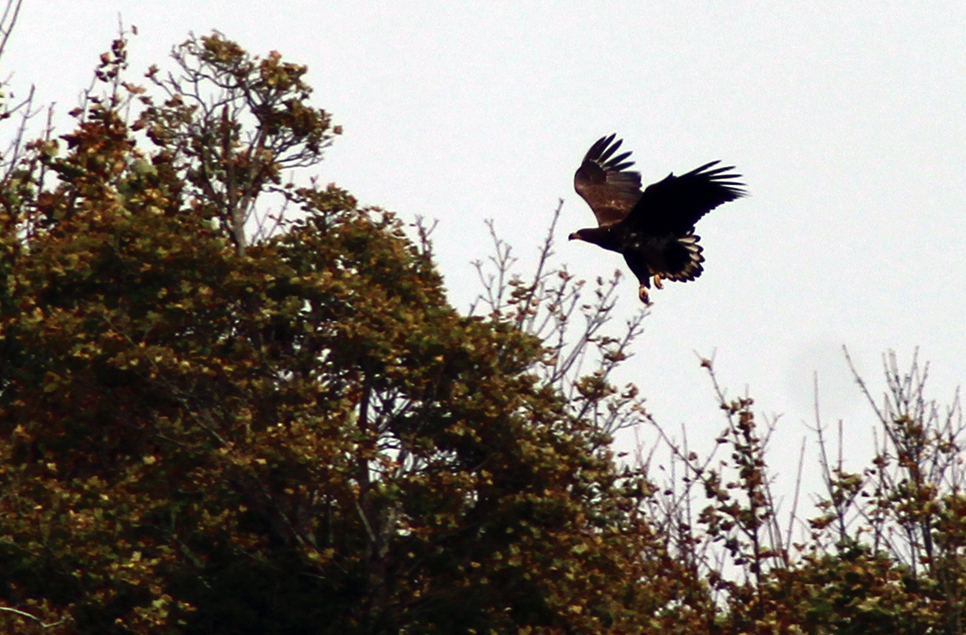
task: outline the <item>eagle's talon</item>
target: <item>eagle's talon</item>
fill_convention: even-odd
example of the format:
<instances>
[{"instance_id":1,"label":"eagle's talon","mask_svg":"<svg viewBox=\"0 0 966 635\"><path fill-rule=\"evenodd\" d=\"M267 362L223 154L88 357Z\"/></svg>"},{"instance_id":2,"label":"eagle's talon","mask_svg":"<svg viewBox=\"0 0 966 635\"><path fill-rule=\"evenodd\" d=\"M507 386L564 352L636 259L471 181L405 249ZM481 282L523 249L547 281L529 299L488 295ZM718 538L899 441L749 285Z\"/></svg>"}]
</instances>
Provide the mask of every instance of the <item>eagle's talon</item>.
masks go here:
<instances>
[{"instance_id":1,"label":"eagle's talon","mask_svg":"<svg viewBox=\"0 0 966 635\"><path fill-rule=\"evenodd\" d=\"M639 285L639 297L642 302L647 305L651 305L649 298L648 290L646 289L644 285Z\"/></svg>"},{"instance_id":2,"label":"eagle's talon","mask_svg":"<svg viewBox=\"0 0 966 635\"><path fill-rule=\"evenodd\" d=\"M662 280L660 274L654 274L653 276L654 284L657 290L658 289L663 289L663 285Z\"/></svg>"}]
</instances>

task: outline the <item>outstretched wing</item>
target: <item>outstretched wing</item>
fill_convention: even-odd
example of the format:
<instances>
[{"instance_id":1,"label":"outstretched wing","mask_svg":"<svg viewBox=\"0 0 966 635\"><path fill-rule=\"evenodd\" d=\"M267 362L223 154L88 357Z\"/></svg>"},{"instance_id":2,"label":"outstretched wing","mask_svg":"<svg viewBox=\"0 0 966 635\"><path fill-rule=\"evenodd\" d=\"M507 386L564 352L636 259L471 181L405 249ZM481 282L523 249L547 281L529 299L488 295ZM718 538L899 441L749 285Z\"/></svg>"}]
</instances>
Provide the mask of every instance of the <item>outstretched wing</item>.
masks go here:
<instances>
[{"instance_id":1,"label":"outstretched wing","mask_svg":"<svg viewBox=\"0 0 966 635\"><path fill-rule=\"evenodd\" d=\"M647 187L630 214L628 222L636 229L651 235L673 234L681 237L691 231L698 220L717 206L746 195L743 183L737 181L741 175L730 172L734 166L715 167L720 161L714 161L681 176L670 175L664 179Z\"/></svg>"},{"instance_id":2,"label":"outstretched wing","mask_svg":"<svg viewBox=\"0 0 966 635\"><path fill-rule=\"evenodd\" d=\"M626 160L632 153L628 152L613 156L621 145L623 140L614 141L616 134L612 134L595 142L586 154L580 167L575 173L574 182L575 189L590 206L601 226L613 224L625 218L641 197L641 178L639 172L625 170L634 163Z\"/></svg>"}]
</instances>

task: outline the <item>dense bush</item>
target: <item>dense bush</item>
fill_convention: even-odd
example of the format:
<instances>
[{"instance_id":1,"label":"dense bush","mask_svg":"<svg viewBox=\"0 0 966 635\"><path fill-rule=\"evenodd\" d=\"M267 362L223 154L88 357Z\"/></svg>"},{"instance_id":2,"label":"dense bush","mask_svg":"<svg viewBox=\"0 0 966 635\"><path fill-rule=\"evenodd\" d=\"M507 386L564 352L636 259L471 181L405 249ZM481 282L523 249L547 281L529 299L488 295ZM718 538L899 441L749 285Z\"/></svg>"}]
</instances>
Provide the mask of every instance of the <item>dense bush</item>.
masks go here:
<instances>
[{"instance_id":1,"label":"dense bush","mask_svg":"<svg viewBox=\"0 0 966 635\"><path fill-rule=\"evenodd\" d=\"M333 186L299 188L283 183L284 170L317 162L334 133L327 113L310 106L302 68L273 55L257 60L216 34L187 42L176 50L179 75L148 74L163 102L124 80L125 42L119 39L96 72L106 88L77 111L78 129L66 136L32 143L4 182L0 363L0 415L3 497L0 503L0 595L5 605L35 616L54 632L442 632L635 630L638 612L662 602L647 573L670 566L637 510L645 491L633 474L618 475L599 425L573 411L547 376L549 351L505 316L465 317L448 305L426 241L411 242L392 213L358 207L350 195ZM262 195L298 212L287 219L259 216ZM610 402L606 389L587 387L581 400L596 407ZM7 628L27 628L30 618L7 610Z\"/></svg>"}]
</instances>

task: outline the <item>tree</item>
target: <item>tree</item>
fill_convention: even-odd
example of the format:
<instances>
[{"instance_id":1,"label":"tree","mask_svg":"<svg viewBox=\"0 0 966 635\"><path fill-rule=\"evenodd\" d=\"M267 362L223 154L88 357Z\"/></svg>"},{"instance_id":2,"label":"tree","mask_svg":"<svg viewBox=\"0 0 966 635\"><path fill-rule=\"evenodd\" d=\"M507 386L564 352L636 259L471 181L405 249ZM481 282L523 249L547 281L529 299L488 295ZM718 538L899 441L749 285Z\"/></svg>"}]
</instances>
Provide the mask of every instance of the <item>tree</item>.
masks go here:
<instances>
[{"instance_id":1,"label":"tree","mask_svg":"<svg viewBox=\"0 0 966 635\"><path fill-rule=\"evenodd\" d=\"M95 73L105 90L87 95L71 134L31 143L0 189L0 571L3 630L66 633L297 633L646 632L671 598L659 581L676 566L640 511L649 489L639 473L617 468L608 448L609 432L635 398L612 390L603 371L576 378L572 362L561 373L560 351L520 328L536 288L509 301L523 313L493 309L488 317L464 317L448 305L426 236L413 242L393 213L361 207L338 187L282 183L287 170L315 164L338 130L324 111L309 105L303 67L282 61L277 53L258 59L218 34L189 40L175 50L177 74L148 73L154 93L125 80L126 40L117 39ZM616 340L597 340L615 362L623 355ZM575 408L561 389L567 375L580 394ZM265 205L269 195L280 205L272 215Z\"/></svg>"},{"instance_id":2,"label":"tree","mask_svg":"<svg viewBox=\"0 0 966 635\"><path fill-rule=\"evenodd\" d=\"M853 370L854 377L871 404L880 438L871 465L856 471L847 470L841 452L844 424L840 421L838 459L833 459L826 428L817 419L815 430L828 492L819 496L814 516L802 517L796 491L786 526L780 519L765 449L773 427L759 428L750 397L727 399L715 380L714 387L727 422L717 440L722 451L703 458L672 442L678 477L655 491L657 510L651 519L660 534L675 537L670 549L683 564L695 590L704 584L711 594L698 596L691 612L681 612L675 625L688 633L907 633L961 633L966 611L962 595L966 546L962 455L964 426L958 396L945 408L925 395L928 370L914 358L908 370L901 370L894 353L883 358L886 389L881 400L875 399L866 381ZM713 377L710 360L702 361Z\"/></svg>"}]
</instances>

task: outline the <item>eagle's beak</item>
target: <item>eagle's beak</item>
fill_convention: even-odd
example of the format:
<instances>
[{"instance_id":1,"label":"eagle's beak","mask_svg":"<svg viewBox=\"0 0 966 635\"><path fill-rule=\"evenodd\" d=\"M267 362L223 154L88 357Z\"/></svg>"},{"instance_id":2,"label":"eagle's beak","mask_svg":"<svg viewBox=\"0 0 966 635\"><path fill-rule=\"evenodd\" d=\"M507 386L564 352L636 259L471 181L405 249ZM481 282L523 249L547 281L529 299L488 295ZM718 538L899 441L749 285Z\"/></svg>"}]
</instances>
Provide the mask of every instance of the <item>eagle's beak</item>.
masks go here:
<instances>
[{"instance_id":1,"label":"eagle's beak","mask_svg":"<svg viewBox=\"0 0 966 635\"><path fill-rule=\"evenodd\" d=\"M569 240L579 239L578 233L576 232L572 232L574 233L569 234L568 239Z\"/></svg>"}]
</instances>

